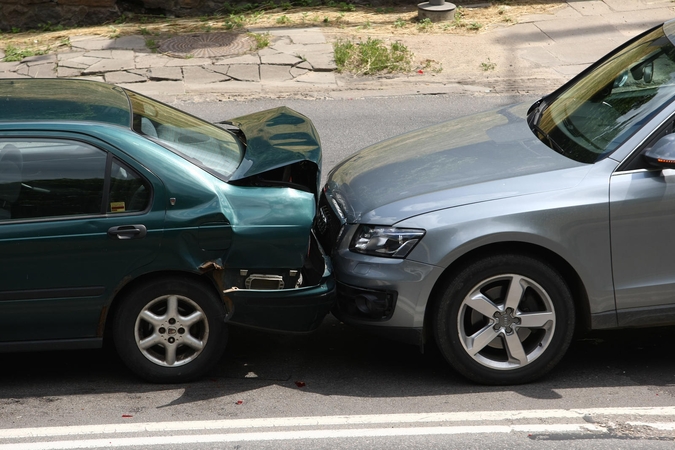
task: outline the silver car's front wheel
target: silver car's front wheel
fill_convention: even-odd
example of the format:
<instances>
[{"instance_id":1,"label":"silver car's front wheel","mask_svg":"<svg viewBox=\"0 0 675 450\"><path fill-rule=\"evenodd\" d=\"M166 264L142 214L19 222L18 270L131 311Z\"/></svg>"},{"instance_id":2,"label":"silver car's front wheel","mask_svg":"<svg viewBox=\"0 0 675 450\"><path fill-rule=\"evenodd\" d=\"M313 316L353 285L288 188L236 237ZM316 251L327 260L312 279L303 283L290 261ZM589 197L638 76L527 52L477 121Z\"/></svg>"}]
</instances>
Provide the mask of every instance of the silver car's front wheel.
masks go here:
<instances>
[{"instance_id":1,"label":"silver car's front wheel","mask_svg":"<svg viewBox=\"0 0 675 450\"><path fill-rule=\"evenodd\" d=\"M466 267L450 280L436 306L434 326L437 341L441 350L452 366L472 380L488 384L514 384L530 381L541 376L553 367L563 355L570 342L574 328L574 307L569 290L560 276L553 268L528 256L520 255L499 255L478 261Z\"/></svg>"}]
</instances>

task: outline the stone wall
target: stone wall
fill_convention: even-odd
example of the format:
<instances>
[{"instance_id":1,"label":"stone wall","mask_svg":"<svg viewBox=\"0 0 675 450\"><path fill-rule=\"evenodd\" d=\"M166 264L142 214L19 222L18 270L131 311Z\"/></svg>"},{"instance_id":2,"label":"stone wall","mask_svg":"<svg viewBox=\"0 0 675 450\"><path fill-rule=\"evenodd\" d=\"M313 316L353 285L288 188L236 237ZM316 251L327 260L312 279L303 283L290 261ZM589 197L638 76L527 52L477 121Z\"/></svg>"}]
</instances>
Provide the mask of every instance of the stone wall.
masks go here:
<instances>
[{"instance_id":1,"label":"stone wall","mask_svg":"<svg viewBox=\"0 0 675 450\"><path fill-rule=\"evenodd\" d=\"M218 2L207 0L0 0L0 30L5 31L15 29L38 29L48 24L53 26L62 25L67 27L78 26L95 25L113 21L121 15L126 13L157 14L180 17L184 16L208 14L218 11L223 5L223 1Z\"/></svg>"}]
</instances>

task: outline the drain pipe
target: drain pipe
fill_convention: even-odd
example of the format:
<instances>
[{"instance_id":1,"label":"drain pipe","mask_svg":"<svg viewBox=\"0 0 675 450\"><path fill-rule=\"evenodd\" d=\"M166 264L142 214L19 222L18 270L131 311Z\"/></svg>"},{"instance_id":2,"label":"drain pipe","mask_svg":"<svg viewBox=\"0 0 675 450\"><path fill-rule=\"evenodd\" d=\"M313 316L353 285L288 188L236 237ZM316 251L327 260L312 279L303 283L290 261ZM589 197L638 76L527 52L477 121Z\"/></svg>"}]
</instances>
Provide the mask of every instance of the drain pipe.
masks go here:
<instances>
[{"instance_id":1,"label":"drain pipe","mask_svg":"<svg viewBox=\"0 0 675 450\"><path fill-rule=\"evenodd\" d=\"M446 0L430 0L430 1L418 4L418 18L420 21L428 18L432 22L440 22L453 20L455 15L456 5L445 1Z\"/></svg>"}]
</instances>

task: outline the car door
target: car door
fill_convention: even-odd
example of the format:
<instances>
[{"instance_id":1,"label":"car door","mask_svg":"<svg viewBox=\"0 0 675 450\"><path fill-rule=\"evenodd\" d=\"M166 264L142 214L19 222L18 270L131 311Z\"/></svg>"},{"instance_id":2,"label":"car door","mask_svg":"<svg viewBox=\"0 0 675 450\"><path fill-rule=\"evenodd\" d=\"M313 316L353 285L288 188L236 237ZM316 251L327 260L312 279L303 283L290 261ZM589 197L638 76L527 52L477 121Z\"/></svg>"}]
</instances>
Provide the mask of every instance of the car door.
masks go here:
<instances>
[{"instance_id":1,"label":"car door","mask_svg":"<svg viewBox=\"0 0 675 450\"><path fill-rule=\"evenodd\" d=\"M36 138L0 138L0 257L2 261L0 272L0 341L7 342L65 339L94 338L101 335L100 318L108 301L127 278L154 259L159 248L163 228L164 210L162 203L156 200L163 190L162 183L141 167L116 157L101 144L61 138L40 137ZM15 155L5 164L1 161L10 154Z\"/></svg>"},{"instance_id":2,"label":"car door","mask_svg":"<svg viewBox=\"0 0 675 450\"><path fill-rule=\"evenodd\" d=\"M671 117L610 177L610 189L611 250L616 301L620 326L634 326L667 323L675 318L675 239L671 238L675 225L675 170L663 170L651 168L642 158L642 153L652 146L660 137L673 132L675 118Z\"/></svg>"}]
</instances>

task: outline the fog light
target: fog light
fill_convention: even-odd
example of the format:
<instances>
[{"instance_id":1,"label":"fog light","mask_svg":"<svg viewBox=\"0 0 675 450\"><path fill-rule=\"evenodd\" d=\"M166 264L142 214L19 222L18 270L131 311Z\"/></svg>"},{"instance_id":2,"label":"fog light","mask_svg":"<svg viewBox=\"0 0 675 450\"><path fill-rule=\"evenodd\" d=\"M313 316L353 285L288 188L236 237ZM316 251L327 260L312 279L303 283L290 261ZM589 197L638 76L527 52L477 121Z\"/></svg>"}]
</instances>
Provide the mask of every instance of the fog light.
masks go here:
<instances>
[{"instance_id":1,"label":"fog light","mask_svg":"<svg viewBox=\"0 0 675 450\"><path fill-rule=\"evenodd\" d=\"M387 310L388 306L387 300L378 298L375 295L363 294L355 297L354 301L356 306L361 313L369 315L373 318L378 319L382 318Z\"/></svg>"}]
</instances>

